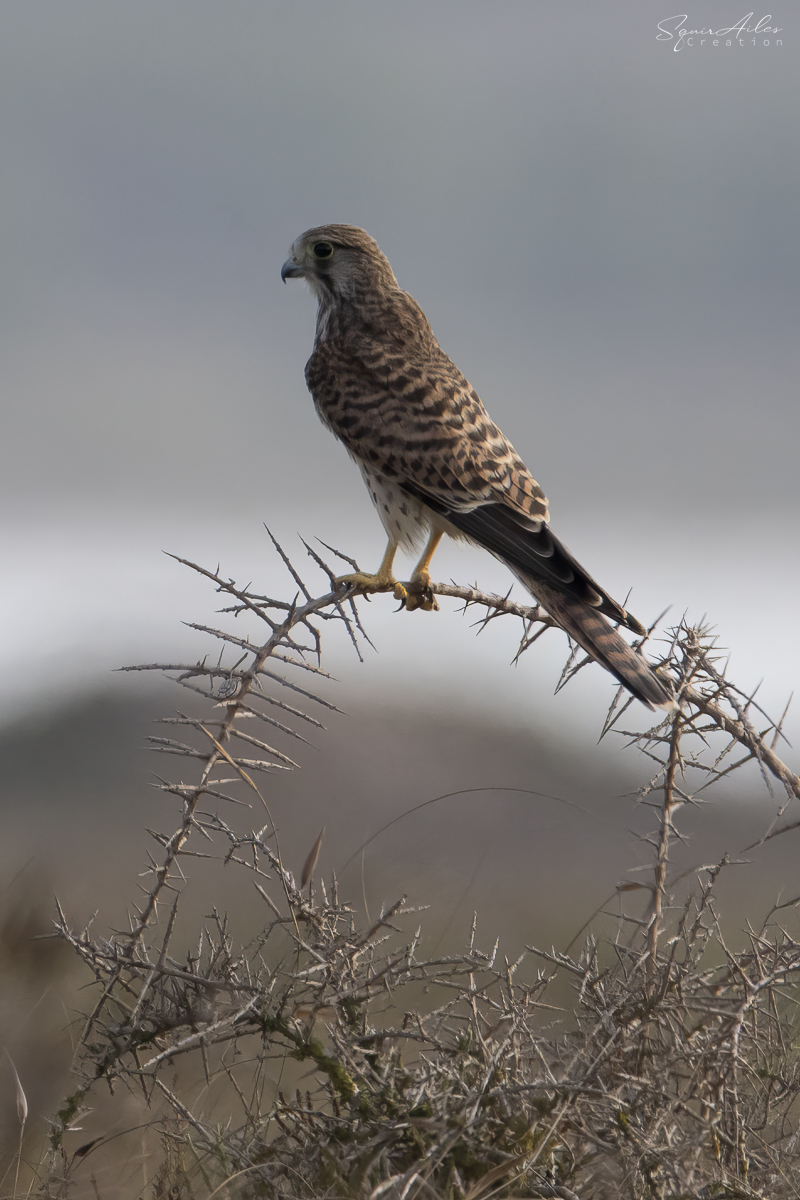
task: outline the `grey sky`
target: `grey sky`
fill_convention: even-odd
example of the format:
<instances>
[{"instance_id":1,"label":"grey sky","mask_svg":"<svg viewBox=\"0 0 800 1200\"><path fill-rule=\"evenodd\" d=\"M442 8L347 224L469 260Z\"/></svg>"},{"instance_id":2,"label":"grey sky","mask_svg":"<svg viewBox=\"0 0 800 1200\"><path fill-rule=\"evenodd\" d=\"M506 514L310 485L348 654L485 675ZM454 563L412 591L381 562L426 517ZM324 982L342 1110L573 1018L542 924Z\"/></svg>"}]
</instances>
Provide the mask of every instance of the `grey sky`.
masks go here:
<instances>
[{"instance_id":1,"label":"grey sky","mask_svg":"<svg viewBox=\"0 0 800 1200\"><path fill-rule=\"evenodd\" d=\"M301 286L281 288L278 271L291 241L312 223L343 221L364 225L387 253L401 282L423 305L445 349L465 372L551 496L554 525L575 552L614 590L633 584L649 604L720 613L732 575L746 592L768 570L779 611L797 581L797 356L798 56L793 7L772 13L784 45L672 47L656 40L657 22L678 9L655 0L321 2L126 0L119 2L5 0L0 18L0 112L4 165L0 226L4 434L0 451L11 638L3 661L32 655L31 612L62 648L66 637L49 604L39 614L31 594L69 595L72 630L93 607L111 564L126 558L139 581L164 547L190 554L200 542L216 561L234 541L244 574L264 519L281 535L317 534L365 557L380 554L381 535L355 470L316 420L301 374L313 333L313 302ZM698 0L688 23L720 27L747 15L728 0ZM136 624L153 635L144 593L103 644L102 661ZM484 559L450 557L446 569L474 577ZM71 654L91 656L90 642L75 632ZM202 539L211 523L228 536L214 547Z\"/></svg>"}]
</instances>

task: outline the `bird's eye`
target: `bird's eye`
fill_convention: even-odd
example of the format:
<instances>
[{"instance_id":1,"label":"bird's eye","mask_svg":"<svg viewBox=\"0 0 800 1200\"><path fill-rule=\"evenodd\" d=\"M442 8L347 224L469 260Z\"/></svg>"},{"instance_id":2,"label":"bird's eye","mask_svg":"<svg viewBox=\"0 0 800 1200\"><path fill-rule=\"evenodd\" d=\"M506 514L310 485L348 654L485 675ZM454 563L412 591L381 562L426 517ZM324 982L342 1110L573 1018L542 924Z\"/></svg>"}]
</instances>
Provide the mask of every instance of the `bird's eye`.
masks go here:
<instances>
[{"instance_id":1,"label":"bird's eye","mask_svg":"<svg viewBox=\"0 0 800 1200\"><path fill-rule=\"evenodd\" d=\"M323 241L313 245L313 255L318 259L328 259L333 255L334 249L331 243Z\"/></svg>"}]
</instances>

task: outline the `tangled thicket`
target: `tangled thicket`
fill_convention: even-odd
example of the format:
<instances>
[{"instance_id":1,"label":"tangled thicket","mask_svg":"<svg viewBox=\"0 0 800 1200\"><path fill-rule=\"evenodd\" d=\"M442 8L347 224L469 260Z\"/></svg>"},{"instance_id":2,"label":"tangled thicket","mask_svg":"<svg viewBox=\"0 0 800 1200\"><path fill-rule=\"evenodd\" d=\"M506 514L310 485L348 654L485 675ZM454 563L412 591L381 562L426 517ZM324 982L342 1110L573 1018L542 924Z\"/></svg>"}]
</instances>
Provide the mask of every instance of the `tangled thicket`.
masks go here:
<instances>
[{"instance_id":1,"label":"tangled thicket","mask_svg":"<svg viewBox=\"0 0 800 1200\"><path fill-rule=\"evenodd\" d=\"M318 838L298 882L285 867L258 777L293 765L285 746L305 723L319 724L308 708L329 703L313 691L325 621L343 623L357 651L365 636L355 601L315 551L308 551L331 585L316 598L276 542L297 594L292 601L272 599L189 563L229 599L227 614L249 613L267 631L265 640L195 625L223 647L217 662L149 664L205 699L206 716L174 716L154 746L196 770L193 781L162 780L181 808L180 822L171 834L156 833L145 898L124 935L74 930L60 912L56 932L71 945L95 980L95 997L80 1034L73 1089L54 1121L40 1194L68 1198L109 1148L102 1137L87 1146L73 1130L101 1088L128 1088L146 1098L150 1137L160 1139L159 1165L147 1182L153 1197L343 1197L405 1200L420 1197L560 1196L585 1200L800 1196L800 1065L796 1045L800 946L791 933L797 898L774 910L737 951L727 948L715 907L714 884L726 861L702 867L677 908L669 862L678 811L700 791L752 759L784 797L766 839L797 826L784 814L800 793L800 780L776 754L781 729L719 672L709 632L680 623L662 662L681 702L678 716L630 739L654 764L641 793L655 811L650 880L619 889L645 899L644 910L619 918L615 935L569 954L528 947L511 963L473 937L462 955L430 959L420 955L414 910L402 899L363 929L335 884L315 880ZM182 880L211 857L250 873L264 908L264 930L251 945L235 946L222 912L205 924L190 955L172 950ZM545 613L467 588L436 584L433 591L523 622L522 651L551 624ZM190 1106L180 1083L193 1070L208 1083L203 1110ZM262 828L242 828L239 817L256 806L265 814ZM572 658L564 680L583 665ZM565 981L574 999L564 1011ZM619 729L621 712L606 722Z\"/></svg>"}]
</instances>

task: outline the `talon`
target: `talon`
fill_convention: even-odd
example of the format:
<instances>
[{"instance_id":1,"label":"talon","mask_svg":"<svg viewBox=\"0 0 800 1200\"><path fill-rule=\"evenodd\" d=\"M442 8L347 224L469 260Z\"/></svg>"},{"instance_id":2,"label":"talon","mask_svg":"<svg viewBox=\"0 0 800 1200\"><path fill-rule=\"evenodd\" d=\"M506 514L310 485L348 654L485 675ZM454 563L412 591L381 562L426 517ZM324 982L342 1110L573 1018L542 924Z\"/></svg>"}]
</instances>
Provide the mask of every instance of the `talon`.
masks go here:
<instances>
[{"instance_id":1,"label":"talon","mask_svg":"<svg viewBox=\"0 0 800 1200\"><path fill-rule=\"evenodd\" d=\"M369 574L362 571L336 578L335 582L337 586L346 586L353 591L359 591L367 595L374 592L384 592L392 590L395 586L395 581L391 574L387 576L380 573L376 574Z\"/></svg>"},{"instance_id":2,"label":"talon","mask_svg":"<svg viewBox=\"0 0 800 1200\"><path fill-rule=\"evenodd\" d=\"M414 607L418 607L424 611L439 611L439 606L435 596L430 588L426 588L419 596Z\"/></svg>"},{"instance_id":3,"label":"talon","mask_svg":"<svg viewBox=\"0 0 800 1200\"><path fill-rule=\"evenodd\" d=\"M401 601L408 612L418 609L425 611L436 611L440 608L433 593L429 576L421 575L405 583L396 583L394 590L394 598Z\"/></svg>"}]
</instances>

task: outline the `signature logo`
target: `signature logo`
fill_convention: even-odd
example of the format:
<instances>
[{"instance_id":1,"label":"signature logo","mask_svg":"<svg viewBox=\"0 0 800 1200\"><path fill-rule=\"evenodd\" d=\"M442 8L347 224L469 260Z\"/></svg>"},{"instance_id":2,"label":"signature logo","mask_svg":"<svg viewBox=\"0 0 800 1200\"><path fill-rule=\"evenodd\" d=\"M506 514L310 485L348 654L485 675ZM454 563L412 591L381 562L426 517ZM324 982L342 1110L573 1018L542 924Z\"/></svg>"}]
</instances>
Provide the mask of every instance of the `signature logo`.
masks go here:
<instances>
[{"instance_id":1,"label":"signature logo","mask_svg":"<svg viewBox=\"0 0 800 1200\"><path fill-rule=\"evenodd\" d=\"M748 24L753 20L754 13L750 12L736 24L715 30L708 28L689 29L684 24L688 19L688 14L679 14L665 19L658 23L657 41L674 41L673 50L678 51L685 46L694 46L696 37L702 39L700 44L707 40L714 46L721 44L732 45L736 40L741 46L745 45L744 34L754 35L779 34L783 28L767 24L773 19L771 14L767 14L753 25ZM764 38L764 45L770 45L769 39ZM782 39L778 39L776 44L782 45ZM753 35L753 45L757 40Z\"/></svg>"}]
</instances>

